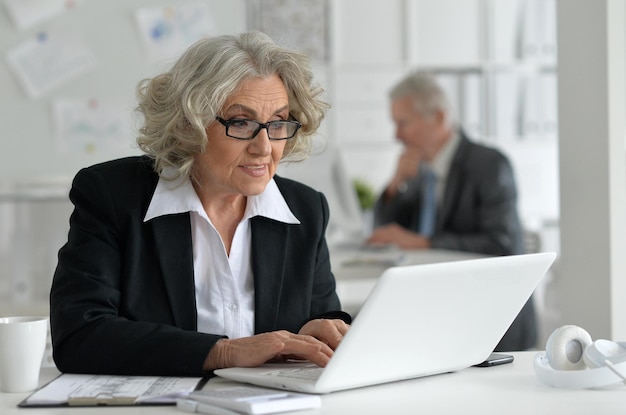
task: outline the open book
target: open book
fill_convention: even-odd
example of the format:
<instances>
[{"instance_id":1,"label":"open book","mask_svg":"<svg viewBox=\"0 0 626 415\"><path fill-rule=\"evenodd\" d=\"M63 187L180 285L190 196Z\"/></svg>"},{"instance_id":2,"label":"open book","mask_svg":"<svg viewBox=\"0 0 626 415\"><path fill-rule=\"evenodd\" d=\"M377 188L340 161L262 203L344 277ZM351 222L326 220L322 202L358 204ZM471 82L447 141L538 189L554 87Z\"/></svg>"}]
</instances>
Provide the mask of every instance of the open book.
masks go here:
<instances>
[{"instance_id":1,"label":"open book","mask_svg":"<svg viewBox=\"0 0 626 415\"><path fill-rule=\"evenodd\" d=\"M205 378L179 377L91 375L76 374L62 374L49 383L36 391L18 405L20 407L43 406L67 406L126 405L151 404L175 404L178 397L186 396L193 391L202 387L205 382Z\"/></svg>"}]
</instances>

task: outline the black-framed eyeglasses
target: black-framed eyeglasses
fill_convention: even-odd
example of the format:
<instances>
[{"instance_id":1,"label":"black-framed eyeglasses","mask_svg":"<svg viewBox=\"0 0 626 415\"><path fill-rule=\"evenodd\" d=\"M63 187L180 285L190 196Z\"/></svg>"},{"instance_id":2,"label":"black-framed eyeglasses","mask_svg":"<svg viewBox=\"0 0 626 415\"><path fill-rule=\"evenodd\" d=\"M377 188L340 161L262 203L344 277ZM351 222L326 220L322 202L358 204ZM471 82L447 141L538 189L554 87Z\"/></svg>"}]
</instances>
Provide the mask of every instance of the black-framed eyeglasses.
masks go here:
<instances>
[{"instance_id":1,"label":"black-framed eyeglasses","mask_svg":"<svg viewBox=\"0 0 626 415\"><path fill-rule=\"evenodd\" d=\"M278 120L262 123L254 120L239 118L235 118L226 120L218 116L216 118L221 124L225 126L227 136L241 140L250 140L256 137L262 128L267 130L269 140L284 140L293 138L298 130L303 125L299 122L294 120Z\"/></svg>"}]
</instances>

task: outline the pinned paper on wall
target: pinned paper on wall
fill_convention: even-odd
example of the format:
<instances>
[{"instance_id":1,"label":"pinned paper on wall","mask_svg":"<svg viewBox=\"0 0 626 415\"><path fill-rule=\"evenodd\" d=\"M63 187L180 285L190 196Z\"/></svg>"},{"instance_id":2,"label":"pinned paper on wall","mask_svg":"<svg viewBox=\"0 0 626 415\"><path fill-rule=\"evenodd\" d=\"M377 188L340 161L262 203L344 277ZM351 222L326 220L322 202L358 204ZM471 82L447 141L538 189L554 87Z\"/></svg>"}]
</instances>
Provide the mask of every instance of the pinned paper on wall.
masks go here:
<instances>
[{"instance_id":1,"label":"pinned paper on wall","mask_svg":"<svg viewBox=\"0 0 626 415\"><path fill-rule=\"evenodd\" d=\"M193 2L175 6L161 7L148 7L137 9L135 13L135 18L140 37L145 46L148 58L152 61L156 61L178 57L188 46L200 39L213 34L215 25L212 20L209 8L205 2Z\"/></svg>"},{"instance_id":2,"label":"pinned paper on wall","mask_svg":"<svg viewBox=\"0 0 626 415\"><path fill-rule=\"evenodd\" d=\"M52 102L52 116L56 150L62 154L94 154L106 151L131 150L133 139L129 106L121 100L114 100L102 101L95 99L59 99Z\"/></svg>"},{"instance_id":3,"label":"pinned paper on wall","mask_svg":"<svg viewBox=\"0 0 626 415\"><path fill-rule=\"evenodd\" d=\"M301 51L315 61L323 62L329 59L330 49L328 44L329 38L329 9L328 0L309 0L305 2L298 0L248 0L248 7L250 11L249 23L252 28L264 32L277 42Z\"/></svg>"},{"instance_id":4,"label":"pinned paper on wall","mask_svg":"<svg viewBox=\"0 0 626 415\"><path fill-rule=\"evenodd\" d=\"M16 27L19 29L25 29L33 26L48 19L63 13L75 7L82 0L4 0L5 9Z\"/></svg>"},{"instance_id":5,"label":"pinned paper on wall","mask_svg":"<svg viewBox=\"0 0 626 415\"><path fill-rule=\"evenodd\" d=\"M80 35L58 32L42 32L7 51L8 64L26 93L32 98L37 98L70 80L95 67L96 61L95 56L92 52L80 39Z\"/></svg>"}]
</instances>

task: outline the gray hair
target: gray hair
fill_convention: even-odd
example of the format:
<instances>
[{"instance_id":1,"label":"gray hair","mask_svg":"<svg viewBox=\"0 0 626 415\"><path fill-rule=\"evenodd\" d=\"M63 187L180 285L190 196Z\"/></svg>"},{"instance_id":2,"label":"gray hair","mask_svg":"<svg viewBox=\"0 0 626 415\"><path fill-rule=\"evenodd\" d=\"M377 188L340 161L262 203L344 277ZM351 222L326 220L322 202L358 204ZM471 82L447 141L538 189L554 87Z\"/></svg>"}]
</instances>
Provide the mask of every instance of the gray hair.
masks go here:
<instances>
[{"instance_id":1,"label":"gray hair","mask_svg":"<svg viewBox=\"0 0 626 415\"><path fill-rule=\"evenodd\" d=\"M320 98L324 89L313 85L313 77L309 58L304 54L279 46L263 33L254 31L234 36L222 36L202 39L187 49L170 70L151 79L143 79L137 87L138 101L137 112L143 116L143 126L139 128L138 146L145 153L155 159L155 170L161 174L166 167L175 168L179 176L191 177L195 155L205 152L207 141L206 126L213 122L228 98L236 92L241 82L247 79L258 77L266 77L276 74L281 78L288 92L290 115L303 125L296 136L286 142L283 160L302 160L311 153L311 137L318 129L329 105Z\"/></svg>"},{"instance_id":2,"label":"gray hair","mask_svg":"<svg viewBox=\"0 0 626 415\"><path fill-rule=\"evenodd\" d=\"M419 114L426 116L432 115L438 111L443 111L446 116L446 120L450 118L451 109L449 101L444 91L433 75L426 72L416 71L409 74L395 85L390 91L389 96L391 100L395 100L407 97L411 97L414 103L415 109Z\"/></svg>"}]
</instances>

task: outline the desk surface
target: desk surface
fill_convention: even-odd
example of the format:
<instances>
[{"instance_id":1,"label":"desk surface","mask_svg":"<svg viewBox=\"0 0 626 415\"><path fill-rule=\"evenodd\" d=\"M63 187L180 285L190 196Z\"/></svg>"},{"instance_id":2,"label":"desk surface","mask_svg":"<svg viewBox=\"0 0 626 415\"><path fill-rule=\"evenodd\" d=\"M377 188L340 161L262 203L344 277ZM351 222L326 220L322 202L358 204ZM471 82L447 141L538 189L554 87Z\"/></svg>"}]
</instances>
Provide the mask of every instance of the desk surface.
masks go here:
<instances>
[{"instance_id":1,"label":"desk surface","mask_svg":"<svg viewBox=\"0 0 626 415\"><path fill-rule=\"evenodd\" d=\"M292 412L301 415L323 414L327 415L340 414L378 415L383 414L451 414L458 413L481 414L520 414L527 415L540 413L551 414L622 414L626 412L626 387L618 386L595 390L570 390L551 388L540 383L534 374L533 361L536 352L514 353L515 363L489 368L470 368L453 373L322 395L322 407L314 410ZM20 409L15 406L29 394L0 394L0 412L4 415L76 415L87 412L76 408L36 408ZM89 413L122 415L182 413L172 406L154 407L90 408ZM56 373L54 369L46 368L42 372L41 384L53 378ZM207 384L207 388L228 383L219 379L213 379Z\"/></svg>"}]
</instances>

